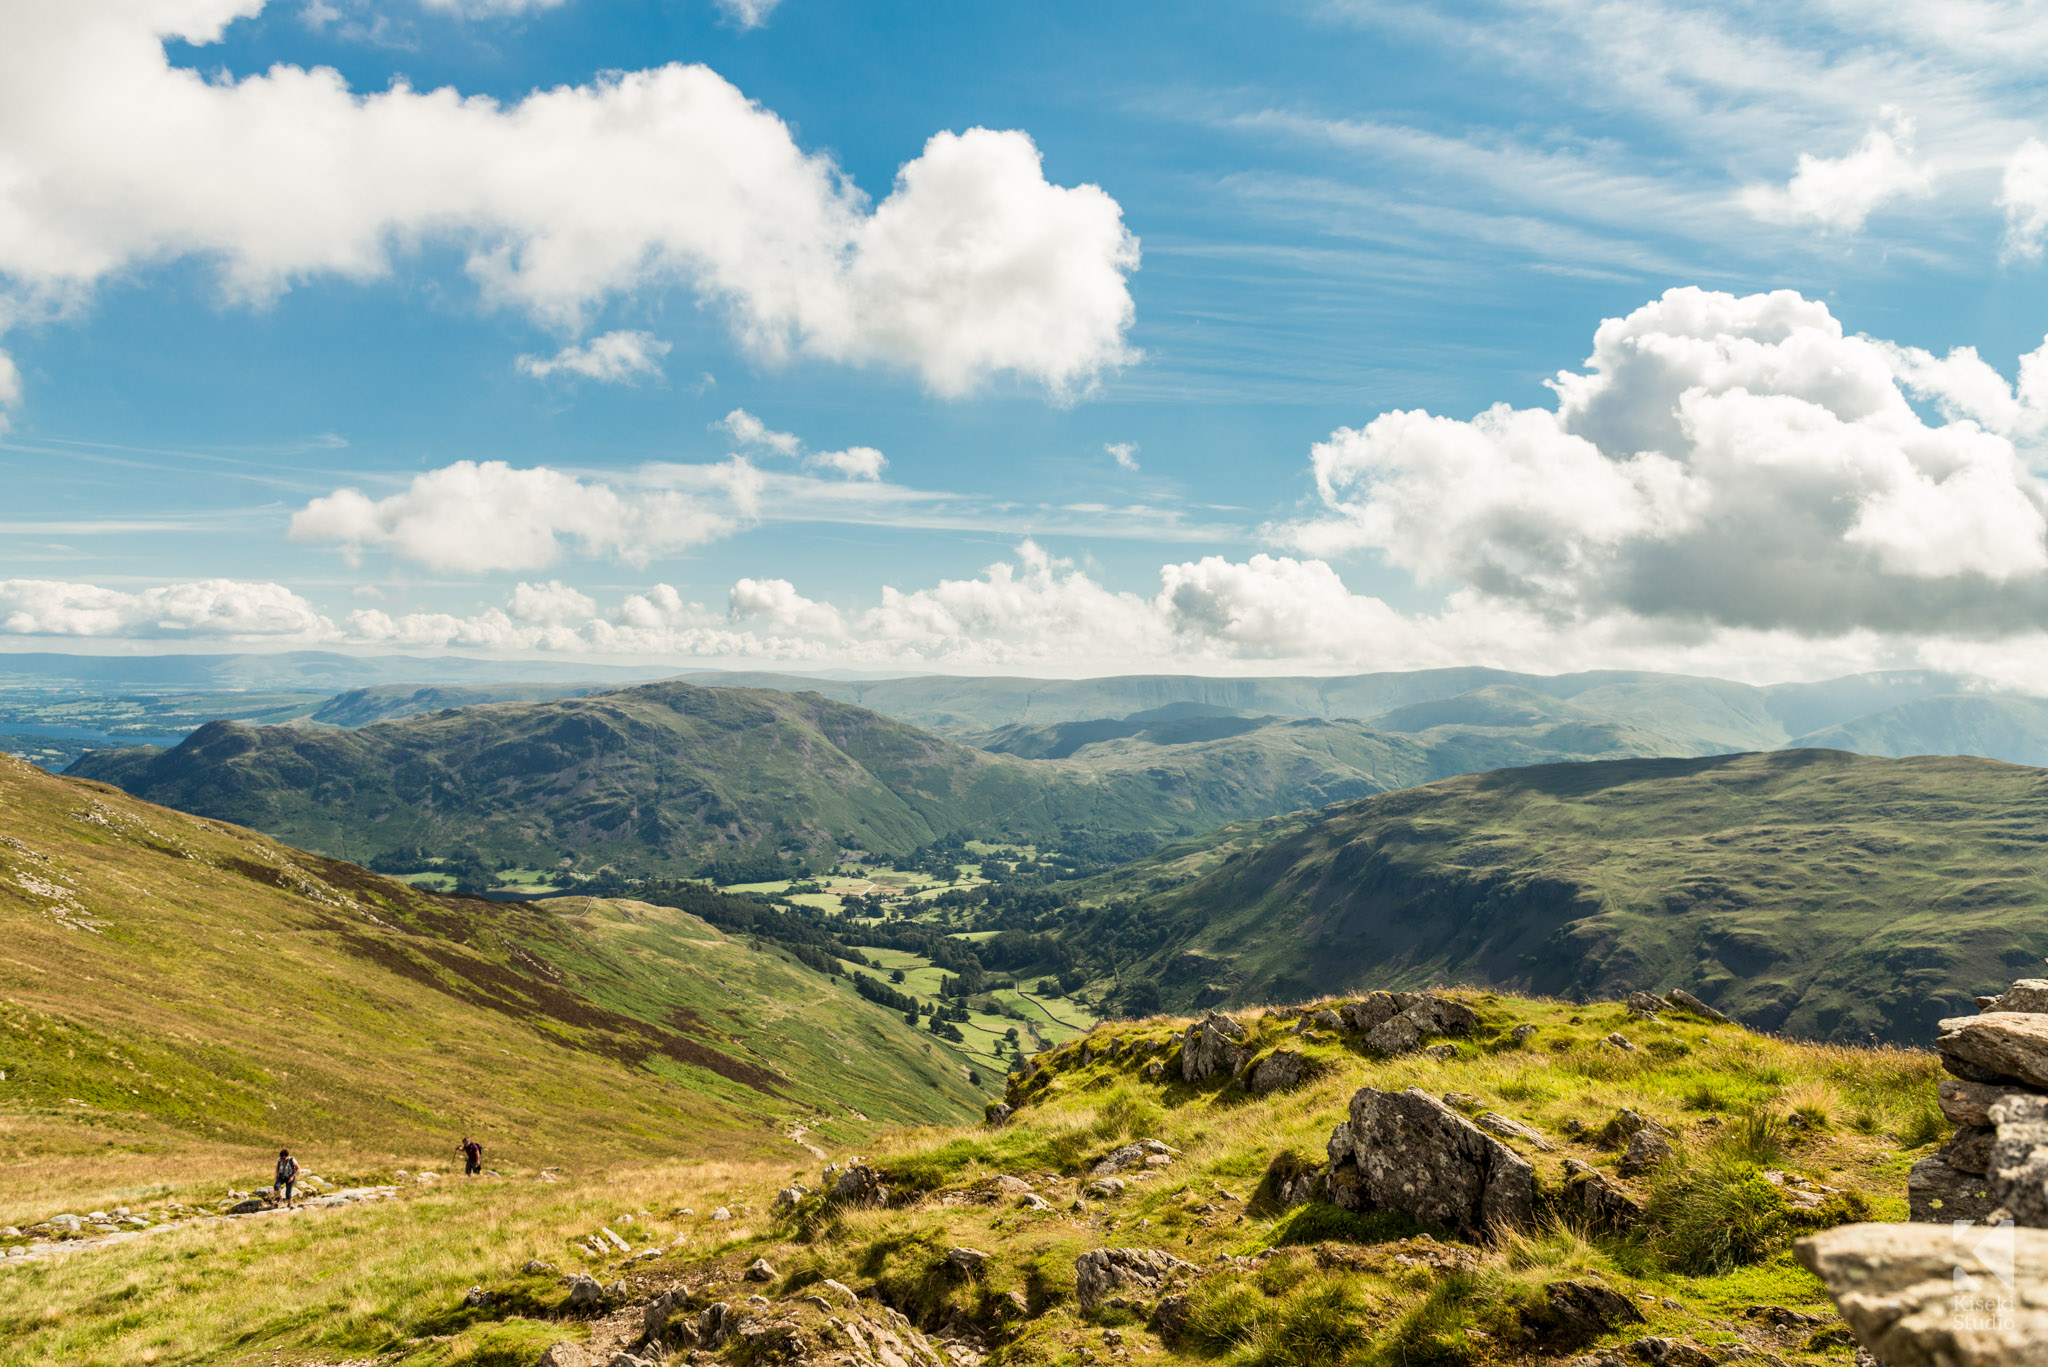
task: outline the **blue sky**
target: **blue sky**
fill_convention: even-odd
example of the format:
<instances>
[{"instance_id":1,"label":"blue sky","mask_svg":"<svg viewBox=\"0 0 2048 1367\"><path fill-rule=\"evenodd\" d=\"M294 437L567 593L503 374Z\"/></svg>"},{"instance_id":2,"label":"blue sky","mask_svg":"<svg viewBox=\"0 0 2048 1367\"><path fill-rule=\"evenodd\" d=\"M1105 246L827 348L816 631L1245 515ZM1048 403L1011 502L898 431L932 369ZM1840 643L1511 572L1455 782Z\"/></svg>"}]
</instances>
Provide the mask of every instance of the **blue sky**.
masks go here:
<instances>
[{"instance_id":1,"label":"blue sky","mask_svg":"<svg viewBox=\"0 0 2048 1367\"><path fill-rule=\"evenodd\" d=\"M1341 671L1481 661L1537 669L1629 664L1773 679L1924 663L2019 683L2041 658L2048 552L2037 452L2048 395L2025 384L2020 359L2042 345L2048 160L2038 79L2048 28L2020 4L1701 6L1648 3L919 6L562 0L84 0L0 11L0 339L6 511L0 514L0 646L17 649L416 649L734 665L1027 671Z\"/></svg>"}]
</instances>

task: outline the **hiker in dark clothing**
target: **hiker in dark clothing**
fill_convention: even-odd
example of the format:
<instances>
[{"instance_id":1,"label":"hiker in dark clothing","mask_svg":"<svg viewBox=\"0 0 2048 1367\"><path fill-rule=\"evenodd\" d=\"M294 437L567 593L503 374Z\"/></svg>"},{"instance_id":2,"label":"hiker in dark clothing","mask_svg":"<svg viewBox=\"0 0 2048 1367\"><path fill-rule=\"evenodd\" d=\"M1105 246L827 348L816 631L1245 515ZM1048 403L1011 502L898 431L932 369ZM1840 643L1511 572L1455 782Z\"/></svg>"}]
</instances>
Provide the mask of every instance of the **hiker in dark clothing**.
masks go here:
<instances>
[{"instance_id":1,"label":"hiker in dark clothing","mask_svg":"<svg viewBox=\"0 0 2048 1367\"><path fill-rule=\"evenodd\" d=\"M298 1165L287 1149L280 1149L275 1171L275 1190L289 1209L293 1204L293 1189L299 1169Z\"/></svg>"},{"instance_id":2,"label":"hiker in dark clothing","mask_svg":"<svg viewBox=\"0 0 2048 1367\"><path fill-rule=\"evenodd\" d=\"M481 1145L473 1139L466 1136L460 1147L460 1152L464 1155L466 1175L477 1175L482 1172L481 1157Z\"/></svg>"}]
</instances>

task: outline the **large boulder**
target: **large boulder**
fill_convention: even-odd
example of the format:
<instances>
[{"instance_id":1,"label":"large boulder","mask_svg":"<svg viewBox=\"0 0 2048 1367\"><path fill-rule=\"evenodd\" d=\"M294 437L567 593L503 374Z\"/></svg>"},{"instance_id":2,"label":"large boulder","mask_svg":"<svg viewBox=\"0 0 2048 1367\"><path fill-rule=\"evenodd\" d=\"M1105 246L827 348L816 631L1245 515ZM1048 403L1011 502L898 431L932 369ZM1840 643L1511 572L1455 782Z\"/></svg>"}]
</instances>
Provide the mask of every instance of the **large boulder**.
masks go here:
<instances>
[{"instance_id":1,"label":"large boulder","mask_svg":"<svg viewBox=\"0 0 2048 1367\"><path fill-rule=\"evenodd\" d=\"M1103 1248L1084 1253L1075 1259L1077 1301L1083 1313L1092 1313L1113 1297L1122 1298L1131 1292L1147 1298L1165 1290L1174 1278L1191 1276L1199 1270L1195 1266L1160 1250L1137 1248Z\"/></svg>"},{"instance_id":2,"label":"large boulder","mask_svg":"<svg viewBox=\"0 0 2048 1367\"><path fill-rule=\"evenodd\" d=\"M1644 1214L1641 1205L1621 1187L1590 1166L1576 1159L1567 1158L1564 1164L1566 1174L1561 1196L1568 1207L1575 1207L1591 1226L1618 1234L1627 1234Z\"/></svg>"},{"instance_id":3,"label":"large boulder","mask_svg":"<svg viewBox=\"0 0 2048 1367\"><path fill-rule=\"evenodd\" d=\"M567 1309L573 1313L585 1313L594 1312L602 1306L605 1290L597 1280L585 1274L571 1274L568 1280Z\"/></svg>"},{"instance_id":4,"label":"large boulder","mask_svg":"<svg viewBox=\"0 0 2048 1367\"><path fill-rule=\"evenodd\" d=\"M1959 1126L1949 1142L1934 1154L1958 1172L1980 1176L1988 1173L1992 1149L1998 1135L1997 1128L1989 1126Z\"/></svg>"},{"instance_id":5,"label":"large boulder","mask_svg":"<svg viewBox=\"0 0 2048 1367\"><path fill-rule=\"evenodd\" d=\"M1179 1151L1157 1139L1140 1139L1111 1151L1091 1167L1089 1177L1104 1178L1121 1172L1168 1166Z\"/></svg>"},{"instance_id":6,"label":"large boulder","mask_svg":"<svg viewBox=\"0 0 2048 1367\"><path fill-rule=\"evenodd\" d=\"M1671 1003L1649 992L1638 991L1629 993L1624 1004L1631 1015L1644 1019L1653 1020L1659 1019L1661 1013L1671 1009Z\"/></svg>"},{"instance_id":7,"label":"large boulder","mask_svg":"<svg viewBox=\"0 0 2048 1367\"><path fill-rule=\"evenodd\" d=\"M1859 1224L1828 1230L1795 1243L1795 1257L1821 1279L1862 1346L1889 1367L2039 1367L2048 1361L2048 1231L1966 1228L1929 1224Z\"/></svg>"},{"instance_id":8,"label":"large boulder","mask_svg":"<svg viewBox=\"0 0 2048 1367\"><path fill-rule=\"evenodd\" d=\"M1499 1137L1517 1139L1543 1152L1552 1152L1556 1147L1546 1136L1529 1126L1497 1112L1488 1110L1477 1115L1473 1123Z\"/></svg>"},{"instance_id":9,"label":"large boulder","mask_svg":"<svg viewBox=\"0 0 2048 1367\"><path fill-rule=\"evenodd\" d=\"M1941 1020L1936 1045L1946 1069L1967 1081L1988 1082L2014 1080L2035 1088L2048 1087L2048 1015L2004 1011Z\"/></svg>"},{"instance_id":10,"label":"large boulder","mask_svg":"<svg viewBox=\"0 0 2048 1367\"><path fill-rule=\"evenodd\" d=\"M1212 1013L1187 1027L1183 1035L1181 1061L1183 1080L1190 1083L1200 1082L1220 1072L1234 1075L1250 1051L1242 1044L1247 1032L1240 1022L1219 1013Z\"/></svg>"},{"instance_id":11,"label":"large boulder","mask_svg":"<svg viewBox=\"0 0 2048 1367\"><path fill-rule=\"evenodd\" d=\"M1397 1009L1368 1028L1363 1044L1368 1051L1390 1057L1417 1051L1427 1037L1469 1034L1480 1023L1477 1013L1462 1003L1428 993L1397 993L1388 995L1386 1004Z\"/></svg>"},{"instance_id":12,"label":"large boulder","mask_svg":"<svg viewBox=\"0 0 2048 1367\"><path fill-rule=\"evenodd\" d=\"M1292 1050L1279 1050L1261 1059L1246 1071L1243 1081L1245 1088L1254 1093L1265 1093L1293 1088L1302 1082L1306 1071L1306 1057L1299 1052Z\"/></svg>"},{"instance_id":13,"label":"large boulder","mask_svg":"<svg viewBox=\"0 0 2048 1367\"><path fill-rule=\"evenodd\" d=\"M1338 1010L1346 1026L1356 1031L1370 1031L1401 1011L1392 994L1382 991L1373 991L1360 1001L1346 1004Z\"/></svg>"},{"instance_id":14,"label":"large boulder","mask_svg":"<svg viewBox=\"0 0 2048 1367\"><path fill-rule=\"evenodd\" d=\"M1336 1127L1328 1146L1331 1170L1328 1186L1334 1201L1351 1209L1398 1209L1427 1224L1482 1237L1499 1228L1527 1226L1535 1212L1535 1173L1532 1164L1434 1097L1414 1087L1397 1094L1364 1087L1352 1098L1348 1120Z\"/></svg>"}]
</instances>

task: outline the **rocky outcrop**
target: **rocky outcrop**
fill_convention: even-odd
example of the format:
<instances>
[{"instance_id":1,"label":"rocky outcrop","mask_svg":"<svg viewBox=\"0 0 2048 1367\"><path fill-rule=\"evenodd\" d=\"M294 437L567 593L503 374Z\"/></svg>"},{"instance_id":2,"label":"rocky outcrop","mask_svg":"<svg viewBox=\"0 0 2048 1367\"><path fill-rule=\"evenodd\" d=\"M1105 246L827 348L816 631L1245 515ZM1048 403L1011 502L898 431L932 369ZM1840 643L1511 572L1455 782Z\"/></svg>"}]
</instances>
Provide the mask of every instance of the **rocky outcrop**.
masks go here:
<instances>
[{"instance_id":1,"label":"rocky outcrop","mask_svg":"<svg viewBox=\"0 0 2048 1367\"><path fill-rule=\"evenodd\" d=\"M1644 1127L1631 1135L1625 1152L1619 1164L1619 1170L1625 1177L1645 1173L1671 1159L1673 1151L1669 1142L1654 1130Z\"/></svg>"},{"instance_id":2,"label":"rocky outcrop","mask_svg":"<svg viewBox=\"0 0 2048 1367\"><path fill-rule=\"evenodd\" d=\"M1182 1040L1181 1064L1183 1080L1190 1083L1201 1082L1218 1073L1234 1075L1247 1059L1249 1051L1242 1043L1247 1033L1242 1023L1219 1013L1212 1013L1187 1027Z\"/></svg>"},{"instance_id":3,"label":"rocky outcrop","mask_svg":"<svg viewBox=\"0 0 2048 1367\"><path fill-rule=\"evenodd\" d=\"M1672 1006L1696 1017L1718 1023L1733 1023L1730 1017L1683 989L1674 989L1665 995Z\"/></svg>"},{"instance_id":4,"label":"rocky outcrop","mask_svg":"<svg viewBox=\"0 0 2048 1367\"><path fill-rule=\"evenodd\" d=\"M1474 1117L1474 1123L1481 1128L1499 1137L1516 1139L1526 1143L1541 1152L1552 1152L1556 1146L1544 1135L1527 1125L1494 1111L1485 1111Z\"/></svg>"},{"instance_id":5,"label":"rocky outcrop","mask_svg":"<svg viewBox=\"0 0 2048 1367\"><path fill-rule=\"evenodd\" d=\"M1337 1126L1329 1142L1328 1194L1335 1203L1353 1210L1394 1209L1425 1223L1483 1238L1498 1228L1527 1226L1533 1219L1535 1206L1534 1168L1527 1161L1430 1094L1414 1088L1396 1094L1365 1087L1353 1096L1348 1120Z\"/></svg>"},{"instance_id":6,"label":"rocky outcrop","mask_svg":"<svg viewBox=\"0 0 2048 1367\"><path fill-rule=\"evenodd\" d=\"M1912 1222L1995 1221L2009 1217L2022 1226L2048 1227L2048 1095L2048 979L2021 979L2001 994L1980 999L1980 1015L1939 1021L1936 1046L1948 1077L1938 1082L1936 1100L1944 1116L1958 1127L1940 1151L1914 1165L1908 1176L1909 1211Z\"/></svg>"},{"instance_id":7,"label":"rocky outcrop","mask_svg":"<svg viewBox=\"0 0 2048 1367\"><path fill-rule=\"evenodd\" d=\"M2029 1229L1998 1230L1964 1229L1935 1224L1859 1224L1830 1230L1796 1242L1795 1257L1822 1280L1862 1346L1889 1367L2035 1367L2048 1361L2048 1233Z\"/></svg>"},{"instance_id":8,"label":"rocky outcrop","mask_svg":"<svg viewBox=\"0 0 2048 1367\"><path fill-rule=\"evenodd\" d=\"M997 1101L989 1104L985 1113L985 1121L991 1127L1002 1127L1014 1114L1014 1108L1006 1102Z\"/></svg>"},{"instance_id":9,"label":"rocky outcrop","mask_svg":"<svg viewBox=\"0 0 2048 1367\"><path fill-rule=\"evenodd\" d=\"M1388 1004L1396 1009L1368 1029L1363 1044L1369 1052L1389 1057L1415 1052L1421 1048L1425 1039L1434 1036L1470 1034L1480 1022L1477 1013L1462 1003L1428 993L1388 994ZM1378 1002L1373 1012L1364 1014L1377 1014Z\"/></svg>"},{"instance_id":10,"label":"rocky outcrop","mask_svg":"<svg viewBox=\"0 0 2048 1367\"><path fill-rule=\"evenodd\" d=\"M580 1344L564 1341L553 1345L543 1352L537 1363L537 1367L591 1367L590 1358Z\"/></svg>"},{"instance_id":11,"label":"rocky outcrop","mask_svg":"<svg viewBox=\"0 0 2048 1367\"><path fill-rule=\"evenodd\" d=\"M1179 1151L1155 1139L1142 1139L1115 1149L1094 1164L1089 1173L1090 1178L1105 1178L1121 1172L1169 1166Z\"/></svg>"},{"instance_id":12,"label":"rocky outcrop","mask_svg":"<svg viewBox=\"0 0 2048 1367\"><path fill-rule=\"evenodd\" d=\"M1630 993L1625 999L1624 1004L1631 1015L1644 1020L1657 1020L1661 1018L1661 1013L1671 1010L1670 1003L1652 993L1639 991Z\"/></svg>"},{"instance_id":13,"label":"rocky outcrop","mask_svg":"<svg viewBox=\"0 0 2048 1367\"><path fill-rule=\"evenodd\" d=\"M1075 1259L1077 1301L1082 1312L1088 1314L1115 1301L1128 1302L1135 1297L1148 1299L1169 1288L1174 1279L1191 1277L1198 1271L1195 1266L1160 1250L1137 1248L1100 1249L1084 1253Z\"/></svg>"},{"instance_id":14,"label":"rocky outcrop","mask_svg":"<svg viewBox=\"0 0 2048 1367\"><path fill-rule=\"evenodd\" d=\"M604 1288L596 1279L584 1274L572 1274L568 1279L567 1309L572 1313L589 1313L601 1307L604 1296Z\"/></svg>"}]
</instances>

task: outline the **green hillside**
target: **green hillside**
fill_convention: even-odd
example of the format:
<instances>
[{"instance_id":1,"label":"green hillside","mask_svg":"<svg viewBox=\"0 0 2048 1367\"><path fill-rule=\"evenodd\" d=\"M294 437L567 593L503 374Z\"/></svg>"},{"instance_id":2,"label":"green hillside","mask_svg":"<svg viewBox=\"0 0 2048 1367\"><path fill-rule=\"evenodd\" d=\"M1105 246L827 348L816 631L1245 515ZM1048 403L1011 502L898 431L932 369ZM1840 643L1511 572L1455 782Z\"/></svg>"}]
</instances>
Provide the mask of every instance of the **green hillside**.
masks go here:
<instances>
[{"instance_id":1,"label":"green hillside","mask_svg":"<svg viewBox=\"0 0 2048 1367\"><path fill-rule=\"evenodd\" d=\"M1169 1002L1278 1000L1329 990L1465 981L1567 996L1684 986L1757 1027L1822 1038L1924 1041L1937 1018L1971 1010L1971 999L2048 954L2048 888L2040 864L2048 839L2048 773L1972 758L1879 759L1808 749L1756 755L1541 766L1459 778L1345 805L1215 865L1201 841L1088 886L1099 897L1158 886L1118 923L1155 926L1145 963L1120 975L1155 977Z\"/></svg>"},{"instance_id":2,"label":"green hillside","mask_svg":"<svg viewBox=\"0 0 2048 1367\"><path fill-rule=\"evenodd\" d=\"M958 1058L845 984L667 908L583 899L517 905L430 897L353 867L0 756L0 924L5 930L5 994L0 1006L0 1164L61 1171L81 1155L129 1164L166 1154L300 1144L331 1154L445 1153L467 1129L508 1162L538 1165L613 1157L780 1151L788 1122L832 1117L850 1128L958 1117L981 1103Z\"/></svg>"}]
</instances>

